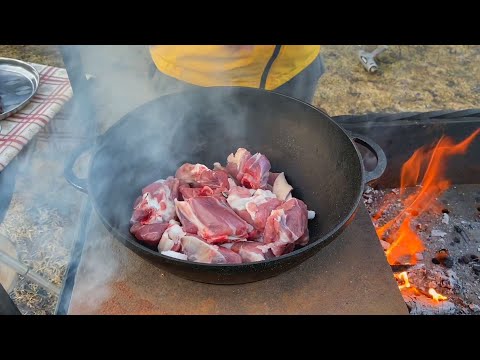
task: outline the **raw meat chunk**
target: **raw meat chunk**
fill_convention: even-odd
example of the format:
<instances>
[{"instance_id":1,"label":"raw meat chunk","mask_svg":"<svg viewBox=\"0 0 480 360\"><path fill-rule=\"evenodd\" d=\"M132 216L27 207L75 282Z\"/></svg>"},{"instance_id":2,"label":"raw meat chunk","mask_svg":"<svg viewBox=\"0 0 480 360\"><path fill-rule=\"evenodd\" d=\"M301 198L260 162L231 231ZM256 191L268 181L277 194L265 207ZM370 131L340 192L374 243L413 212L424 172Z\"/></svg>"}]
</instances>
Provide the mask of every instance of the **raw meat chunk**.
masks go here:
<instances>
[{"instance_id":1,"label":"raw meat chunk","mask_svg":"<svg viewBox=\"0 0 480 360\"><path fill-rule=\"evenodd\" d=\"M163 251L181 251L181 245L180 241L182 237L186 235L186 234L182 228L180 223L174 220L171 220L167 228L164 232L162 236L158 245L158 251L162 252Z\"/></svg>"},{"instance_id":2,"label":"raw meat chunk","mask_svg":"<svg viewBox=\"0 0 480 360\"><path fill-rule=\"evenodd\" d=\"M274 210L268 218L266 223L264 237L264 243L267 244L266 248L270 248L276 257L286 253L292 251L296 242L300 239L299 245L305 245L308 241L308 234L307 217L308 211L306 206L300 199L292 198Z\"/></svg>"},{"instance_id":3,"label":"raw meat chunk","mask_svg":"<svg viewBox=\"0 0 480 360\"><path fill-rule=\"evenodd\" d=\"M241 263L241 257L234 252L228 249L214 245L209 244L197 236L192 235L189 235L182 237L181 242L183 251L189 261L197 262L218 264L237 263Z\"/></svg>"},{"instance_id":4,"label":"raw meat chunk","mask_svg":"<svg viewBox=\"0 0 480 360\"><path fill-rule=\"evenodd\" d=\"M141 222L142 224L167 223L175 217L175 206L174 201L178 196L179 181L173 177L169 177L164 180L159 180L149 185L142 190L142 197L136 199L134 206L134 211L131 218L131 223Z\"/></svg>"},{"instance_id":5,"label":"raw meat chunk","mask_svg":"<svg viewBox=\"0 0 480 360\"><path fill-rule=\"evenodd\" d=\"M267 253L270 253L270 256L263 252L262 247L264 244L259 242L245 241L238 241L231 246L231 250L239 254L243 262L250 262L263 261L274 256L267 249Z\"/></svg>"},{"instance_id":6,"label":"raw meat chunk","mask_svg":"<svg viewBox=\"0 0 480 360\"><path fill-rule=\"evenodd\" d=\"M217 188L221 188L228 189L229 184L228 181L228 175L226 171L222 170L212 170L208 169L205 165L199 164L192 164L186 163L180 167L177 171L175 175L176 178L189 184L196 188L197 187L202 187L207 186L213 189Z\"/></svg>"},{"instance_id":7,"label":"raw meat chunk","mask_svg":"<svg viewBox=\"0 0 480 360\"><path fill-rule=\"evenodd\" d=\"M199 235L209 243L220 243L232 241L247 237L248 233L254 229L250 225L241 218L224 202L215 197L207 197L195 197L182 201L175 201L177 214L183 226L185 232Z\"/></svg>"},{"instance_id":8,"label":"raw meat chunk","mask_svg":"<svg viewBox=\"0 0 480 360\"><path fill-rule=\"evenodd\" d=\"M228 156L227 161L228 162L226 168L229 174L233 176L239 183L241 185L251 189L256 189L265 188L267 184L269 176L269 171L271 167L270 163L266 156L258 153L251 155L250 152L243 148L239 148L234 155L233 153Z\"/></svg>"},{"instance_id":9,"label":"raw meat chunk","mask_svg":"<svg viewBox=\"0 0 480 360\"><path fill-rule=\"evenodd\" d=\"M163 234L170 224L164 223L142 224L138 222L131 226L130 231L137 239L140 242L150 247L157 247Z\"/></svg>"},{"instance_id":10,"label":"raw meat chunk","mask_svg":"<svg viewBox=\"0 0 480 360\"><path fill-rule=\"evenodd\" d=\"M282 204L271 191L259 189L258 190L248 189L241 187L234 187L229 190L227 202L234 211L244 220L255 227L259 232L263 232L268 217L272 211Z\"/></svg>"}]
</instances>

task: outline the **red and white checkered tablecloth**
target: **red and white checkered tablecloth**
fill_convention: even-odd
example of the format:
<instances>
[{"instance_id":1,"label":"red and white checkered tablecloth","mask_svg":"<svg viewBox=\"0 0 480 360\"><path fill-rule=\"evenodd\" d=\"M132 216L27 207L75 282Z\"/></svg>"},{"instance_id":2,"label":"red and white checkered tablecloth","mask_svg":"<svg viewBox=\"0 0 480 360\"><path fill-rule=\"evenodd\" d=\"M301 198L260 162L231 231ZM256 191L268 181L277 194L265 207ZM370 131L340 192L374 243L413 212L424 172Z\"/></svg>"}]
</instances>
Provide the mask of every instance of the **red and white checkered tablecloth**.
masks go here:
<instances>
[{"instance_id":1,"label":"red and white checkered tablecloth","mask_svg":"<svg viewBox=\"0 0 480 360\"><path fill-rule=\"evenodd\" d=\"M51 121L64 105L73 95L66 69L38 64L30 64L36 68L40 76L39 86L37 92L26 106L18 112L3 120L0 120L1 129L0 134L0 171L2 171L8 164L28 143L37 133Z\"/></svg>"}]
</instances>

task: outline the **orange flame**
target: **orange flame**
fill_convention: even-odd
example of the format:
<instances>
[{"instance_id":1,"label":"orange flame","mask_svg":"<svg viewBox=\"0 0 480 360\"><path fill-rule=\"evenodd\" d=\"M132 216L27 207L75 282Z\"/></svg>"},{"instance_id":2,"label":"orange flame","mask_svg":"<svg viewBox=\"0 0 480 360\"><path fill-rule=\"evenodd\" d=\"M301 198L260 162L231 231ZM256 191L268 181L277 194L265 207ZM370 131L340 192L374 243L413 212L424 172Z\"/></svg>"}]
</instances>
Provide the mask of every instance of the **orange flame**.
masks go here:
<instances>
[{"instance_id":1,"label":"orange flame","mask_svg":"<svg viewBox=\"0 0 480 360\"><path fill-rule=\"evenodd\" d=\"M406 218L405 220L399 228L397 237L391 245L386 252L387 260L391 265L398 261L409 264L415 264L417 259L416 258L416 254L425 250L424 246L422 241L416 233L411 229L410 224L410 218Z\"/></svg>"},{"instance_id":2,"label":"orange flame","mask_svg":"<svg viewBox=\"0 0 480 360\"><path fill-rule=\"evenodd\" d=\"M416 264L416 253L424 251L424 247L420 238L410 227L411 218L418 216L429 209L441 209L435 199L451 186L449 180L445 178L446 161L450 156L465 154L469 146L480 132L480 127L463 141L456 144L448 137L442 136L434 148L423 147L418 149L402 167L401 176L401 185L400 194L402 195L404 208L397 216L382 226L376 229L378 237L392 244L386 253L389 264ZM426 168L420 187L415 188L411 194L407 196L406 188L416 186L423 168ZM384 204L380 211L372 217L377 221L388 205Z\"/></svg>"},{"instance_id":3,"label":"orange flame","mask_svg":"<svg viewBox=\"0 0 480 360\"><path fill-rule=\"evenodd\" d=\"M428 292L434 300L438 302L439 301L447 300L447 297L444 296L438 293L432 288L430 288Z\"/></svg>"},{"instance_id":4,"label":"orange flame","mask_svg":"<svg viewBox=\"0 0 480 360\"><path fill-rule=\"evenodd\" d=\"M410 283L407 272L405 271L398 274L394 274L394 276L399 284L398 286L399 290L410 291L418 295L423 294L423 295L427 295L425 291L417 288ZM434 288L429 288L428 293L435 302L444 301L442 300L447 300L447 297L436 292Z\"/></svg>"}]
</instances>

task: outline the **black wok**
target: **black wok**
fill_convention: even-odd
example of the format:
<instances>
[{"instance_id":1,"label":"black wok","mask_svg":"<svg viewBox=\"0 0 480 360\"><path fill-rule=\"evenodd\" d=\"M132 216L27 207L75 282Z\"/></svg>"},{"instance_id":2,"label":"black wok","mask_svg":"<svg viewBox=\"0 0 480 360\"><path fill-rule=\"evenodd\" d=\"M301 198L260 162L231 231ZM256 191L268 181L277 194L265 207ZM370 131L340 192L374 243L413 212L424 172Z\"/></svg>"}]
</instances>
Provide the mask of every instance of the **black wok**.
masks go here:
<instances>
[{"instance_id":1,"label":"black wok","mask_svg":"<svg viewBox=\"0 0 480 360\"><path fill-rule=\"evenodd\" d=\"M217 87L196 89L164 96L143 105L126 115L95 142L87 179L78 179L71 170L78 156L88 148L88 144L76 150L66 165L65 176L71 184L88 194L97 213L104 224L115 237L134 252L163 269L184 278L201 282L220 284L234 284L252 282L274 276L291 268L313 255L339 235L352 220L361 199L365 183L379 177L385 169L386 161L383 151L370 140L349 134L328 116L317 108L292 98L268 91L246 88ZM310 241L308 245L289 254L267 261L234 265L205 264L182 261L165 256L138 243L128 230L134 201L144 186L158 179L172 175L183 162L200 163L210 166L217 161L224 163L227 155L240 147L266 154L272 165L272 171L284 171L288 180L294 188L293 195L306 203L309 209L316 212L315 220L309 221ZM352 139L370 149L378 159L376 169L370 173L364 170L361 157Z\"/></svg>"}]
</instances>

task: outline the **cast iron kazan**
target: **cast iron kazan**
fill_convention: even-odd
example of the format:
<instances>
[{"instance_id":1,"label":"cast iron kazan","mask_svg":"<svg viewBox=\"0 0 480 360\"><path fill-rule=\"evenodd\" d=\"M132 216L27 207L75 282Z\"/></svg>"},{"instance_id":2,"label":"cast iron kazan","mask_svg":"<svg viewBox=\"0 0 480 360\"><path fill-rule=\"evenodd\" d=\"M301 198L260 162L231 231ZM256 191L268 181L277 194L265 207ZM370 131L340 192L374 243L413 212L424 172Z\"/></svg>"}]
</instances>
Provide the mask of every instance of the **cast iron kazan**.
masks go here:
<instances>
[{"instance_id":1,"label":"cast iron kazan","mask_svg":"<svg viewBox=\"0 0 480 360\"><path fill-rule=\"evenodd\" d=\"M235 87L215 87L194 89L164 96L143 105L126 115L98 139L94 146L87 179L78 179L71 170L78 156L92 145L87 144L74 151L66 166L65 174L67 181L88 194L97 213L104 224L114 236L134 252L163 269L184 278L201 282L220 284L236 284L256 281L277 275L299 264L317 252L340 234L351 221L359 205L365 184L379 177L385 169L386 163L385 155L378 145L367 139L347 133L325 113L310 105L289 97L264 90ZM140 245L128 231L133 203L143 187L158 179L174 175L177 168L185 162L205 164L210 167L217 161L225 163L227 155L240 147L265 154L271 162L272 171L284 171L289 182L295 188L293 195L306 203L308 208L316 212L315 220L309 221L310 241L308 245L289 254L266 261L233 265L195 263L171 258ZM375 171L365 172L360 154L352 140L360 143L372 151L378 159Z\"/></svg>"}]
</instances>

